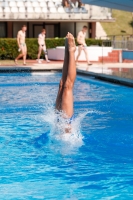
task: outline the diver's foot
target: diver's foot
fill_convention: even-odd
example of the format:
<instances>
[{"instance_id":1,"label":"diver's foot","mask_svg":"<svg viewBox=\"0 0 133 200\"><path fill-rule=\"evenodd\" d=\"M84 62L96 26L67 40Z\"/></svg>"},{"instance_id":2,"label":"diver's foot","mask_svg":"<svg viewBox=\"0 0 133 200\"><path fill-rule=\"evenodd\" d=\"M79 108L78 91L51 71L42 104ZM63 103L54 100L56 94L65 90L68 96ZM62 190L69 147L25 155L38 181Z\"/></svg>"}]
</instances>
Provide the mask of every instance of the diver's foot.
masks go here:
<instances>
[{"instance_id":1,"label":"diver's foot","mask_svg":"<svg viewBox=\"0 0 133 200\"><path fill-rule=\"evenodd\" d=\"M69 52L75 52L76 50L75 40L72 34L68 32L67 36L68 40Z\"/></svg>"},{"instance_id":2,"label":"diver's foot","mask_svg":"<svg viewBox=\"0 0 133 200\"><path fill-rule=\"evenodd\" d=\"M89 66L91 66L93 64L89 62L89 63L86 64Z\"/></svg>"}]
</instances>

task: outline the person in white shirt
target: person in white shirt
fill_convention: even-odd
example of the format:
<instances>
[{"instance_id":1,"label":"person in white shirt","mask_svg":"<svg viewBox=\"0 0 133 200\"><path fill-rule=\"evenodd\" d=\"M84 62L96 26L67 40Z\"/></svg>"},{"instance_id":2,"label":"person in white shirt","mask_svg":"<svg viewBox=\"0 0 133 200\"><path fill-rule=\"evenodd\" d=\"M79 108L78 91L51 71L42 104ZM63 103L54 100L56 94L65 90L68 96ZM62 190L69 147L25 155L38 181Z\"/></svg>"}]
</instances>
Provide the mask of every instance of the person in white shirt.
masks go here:
<instances>
[{"instance_id":1,"label":"person in white shirt","mask_svg":"<svg viewBox=\"0 0 133 200\"><path fill-rule=\"evenodd\" d=\"M46 30L44 29L42 29L42 31L38 36L38 43L39 45L38 54L37 58L38 56L38 63L41 63L40 56L42 52L43 51L44 51L46 62L50 62L48 58L48 54L46 49L45 38Z\"/></svg>"},{"instance_id":2,"label":"person in white shirt","mask_svg":"<svg viewBox=\"0 0 133 200\"><path fill-rule=\"evenodd\" d=\"M19 32L18 30L17 39L18 49L19 47L18 51L21 52L18 56L16 59L15 57L15 61L14 59L16 66L18 63L17 64L18 58L19 60L22 56L23 58L23 65L26 65L26 59L27 51L27 47L25 41L26 33L25 33L27 29L27 26L25 25L23 25L21 30Z\"/></svg>"},{"instance_id":3,"label":"person in white shirt","mask_svg":"<svg viewBox=\"0 0 133 200\"><path fill-rule=\"evenodd\" d=\"M78 61L78 59L80 55L82 50L84 51L86 59L88 65L92 65L92 62L91 64L88 57L87 46L87 45L85 41L86 34L87 30L87 26L83 26L83 27L82 31L79 32L77 37L78 47L78 54L76 60L76 64Z\"/></svg>"}]
</instances>

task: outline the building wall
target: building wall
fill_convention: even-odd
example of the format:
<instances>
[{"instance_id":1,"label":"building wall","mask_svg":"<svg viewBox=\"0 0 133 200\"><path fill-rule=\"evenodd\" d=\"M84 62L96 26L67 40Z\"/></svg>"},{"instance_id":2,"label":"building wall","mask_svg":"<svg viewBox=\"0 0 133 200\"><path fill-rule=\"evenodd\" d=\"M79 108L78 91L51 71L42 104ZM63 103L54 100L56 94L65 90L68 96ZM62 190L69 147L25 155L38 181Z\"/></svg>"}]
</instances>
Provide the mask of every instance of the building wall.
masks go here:
<instances>
[{"instance_id":1,"label":"building wall","mask_svg":"<svg viewBox=\"0 0 133 200\"><path fill-rule=\"evenodd\" d=\"M60 23L60 37L65 37L67 33L68 32L72 33L76 38L77 36L79 31L81 31L84 25L88 27L88 31L89 29L88 24L88 22L74 22L76 23L72 22L62 22L64 23ZM89 35L89 31L87 32L86 36L88 39Z\"/></svg>"},{"instance_id":2,"label":"building wall","mask_svg":"<svg viewBox=\"0 0 133 200\"><path fill-rule=\"evenodd\" d=\"M91 29L92 33L92 38L95 38L96 36L96 22L93 22L92 25L92 31Z\"/></svg>"},{"instance_id":3,"label":"building wall","mask_svg":"<svg viewBox=\"0 0 133 200\"><path fill-rule=\"evenodd\" d=\"M16 38L17 37L17 33L20 29L21 31L21 29L23 25L27 25L27 22L13 22L13 38Z\"/></svg>"},{"instance_id":4,"label":"building wall","mask_svg":"<svg viewBox=\"0 0 133 200\"><path fill-rule=\"evenodd\" d=\"M60 37L65 37L68 32L72 33L74 36L74 22L61 22L60 25Z\"/></svg>"},{"instance_id":5,"label":"building wall","mask_svg":"<svg viewBox=\"0 0 133 200\"><path fill-rule=\"evenodd\" d=\"M26 36L28 38L36 38L41 31L43 27L45 27L47 32L46 37L49 38L60 37L62 38L66 36L67 32L73 33L74 37L77 37L78 32L81 31L83 26L85 25L88 27L88 31L86 35L86 38L95 38L96 32L96 23L94 22L89 22L91 23L85 22L45 22L27 22L23 21L19 22L14 21L16 22L0 22L0 37L16 38L17 36L17 32L22 29L21 28L24 24L27 25L27 29ZM5 24L5 26L2 25Z\"/></svg>"},{"instance_id":6,"label":"building wall","mask_svg":"<svg viewBox=\"0 0 133 200\"><path fill-rule=\"evenodd\" d=\"M12 38L13 28L13 22L7 22L7 36L8 38Z\"/></svg>"},{"instance_id":7,"label":"building wall","mask_svg":"<svg viewBox=\"0 0 133 200\"><path fill-rule=\"evenodd\" d=\"M43 27L43 23L41 22L30 22L29 25L29 38L37 37L38 35L41 31Z\"/></svg>"},{"instance_id":8,"label":"building wall","mask_svg":"<svg viewBox=\"0 0 133 200\"><path fill-rule=\"evenodd\" d=\"M0 22L0 38L4 38L7 37L7 23L4 22Z\"/></svg>"}]
</instances>

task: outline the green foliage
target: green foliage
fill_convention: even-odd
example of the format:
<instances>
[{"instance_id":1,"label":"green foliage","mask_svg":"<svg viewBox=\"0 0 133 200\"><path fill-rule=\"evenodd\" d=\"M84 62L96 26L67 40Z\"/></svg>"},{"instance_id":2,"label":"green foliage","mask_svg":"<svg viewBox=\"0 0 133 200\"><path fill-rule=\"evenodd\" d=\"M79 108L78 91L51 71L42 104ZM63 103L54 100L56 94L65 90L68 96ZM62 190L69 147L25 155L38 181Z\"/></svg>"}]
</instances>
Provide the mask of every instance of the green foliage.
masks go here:
<instances>
[{"instance_id":1,"label":"green foliage","mask_svg":"<svg viewBox=\"0 0 133 200\"><path fill-rule=\"evenodd\" d=\"M17 43L16 39L12 39L8 38L6 39L0 38L0 59L4 60L5 59L13 59L19 54L18 49ZM36 59L37 57L38 50L38 46L37 39L31 38L27 39L26 38L27 50L28 50L27 57L29 59ZM65 39L63 38L56 38L54 39L46 39L46 43L47 49L54 48L56 48L58 46L64 46L65 42ZM87 46L94 45L102 46L102 40L88 39L86 39ZM77 45L77 40L76 43Z\"/></svg>"},{"instance_id":2,"label":"green foliage","mask_svg":"<svg viewBox=\"0 0 133 200\"><path fill-rule=\"evenodd\" d=\"M103 28L107 34L108 36L115 35L124 35L129 34L129 35L133 33L133 17L131 12L129 12L118 10L114 10L113 8L112 12L112 16L115 21L113 23L105 22L101 22L101 24Z\"/></svg>"},{"instance_id":3,"label":"green foliage","mask_svg":"<svg viewBox=\"0 0 133 200\"><path fill-rule=\"evenodd\" d=\"M95 45L98 46L102 46L102 40L90 39L86 39L86 42L87 46Z\"/></svg>"},{"instance_id":4,"label":"green foliage","mask_svg":"<svg viewBox=\"0 0 133 200\"><path fill-rule=\"evenodd\" d=\"M17 44L15 39L0 39L0 59L4 59L2 60L7 59L13 59L17 54L17 49L18 51L17 46Z\"/></svg>"}]
</instances>

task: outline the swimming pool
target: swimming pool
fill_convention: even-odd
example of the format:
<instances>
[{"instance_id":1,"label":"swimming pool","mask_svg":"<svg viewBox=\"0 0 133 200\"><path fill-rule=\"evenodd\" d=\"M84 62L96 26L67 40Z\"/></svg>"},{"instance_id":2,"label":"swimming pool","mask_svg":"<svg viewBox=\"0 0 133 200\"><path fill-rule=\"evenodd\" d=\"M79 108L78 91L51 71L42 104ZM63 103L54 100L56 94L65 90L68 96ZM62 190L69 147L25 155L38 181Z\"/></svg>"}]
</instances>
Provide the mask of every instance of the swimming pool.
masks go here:
<instances>
[{"instance_id":1,"label":"swimming pool","mask_svg":"<svg viewBox=\"0 0 133 200\"><path fill-rule=\"evenodd\" d=\"M13 73L11 74L0 74L0 167L0 199L4 200L13 199L50 199L77 200L100 199L104 200L117 199L133 199L133 158L132 154L133 150L133 89L126 87L107 83L95 80L93 77L88 77L78 76L75 85L74 91L75 101L74 105L75 109L77 135L72 136L72 142L63 138L58 134L54 124L54 116L52 112L58 88L58 85L61 73ZM58 138L55 137L57 132Z\"/></svg>"}]
</instances>

